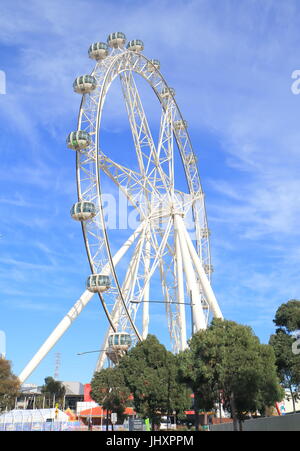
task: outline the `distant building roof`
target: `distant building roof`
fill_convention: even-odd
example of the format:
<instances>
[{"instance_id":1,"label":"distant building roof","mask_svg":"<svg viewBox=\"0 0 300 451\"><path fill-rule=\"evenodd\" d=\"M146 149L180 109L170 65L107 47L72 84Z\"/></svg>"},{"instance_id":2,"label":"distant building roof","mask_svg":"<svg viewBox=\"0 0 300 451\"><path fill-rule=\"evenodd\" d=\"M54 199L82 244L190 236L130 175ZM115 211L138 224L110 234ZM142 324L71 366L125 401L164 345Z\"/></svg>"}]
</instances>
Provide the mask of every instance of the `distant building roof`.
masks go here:
<instances>
[{"instance_id":1,"label":"distant building roof","mask_svg":"<svg viewBox=\"0 0 300 451\"><path fill-rule=\"evenodd\" d=\"M37 386L39 385L33 384L28 383L26 384L22 384L20 389L21 393L28 394L41 394L41 387Z\"/></svg>"},{"instance_id":2,"label":"distant building roof","mask_svg":"<svg viewBox=\"0 0 300 451\"><path fill-rule=\"evenodd\" d=\"M95 407L81 411L79 414L80 417L86 417L90 416L95 417L104 417L107 415L107 411L103 409L104 408L97 406L99 407ZM125 415L135 415L135 411L131 407L127 407L124 412Z\"/></svg>"},{"instance_id":3,"label":"distant building roof","mask_svg":"<svg viewBox=\"0 0 300 451\"><path fill-rule=\"evenodd\" d=\"M73 381L62 381L61 383L65 386L66 390L66 395L84 395L84 386L81 382Z\"/></svg>"}]
</instances>

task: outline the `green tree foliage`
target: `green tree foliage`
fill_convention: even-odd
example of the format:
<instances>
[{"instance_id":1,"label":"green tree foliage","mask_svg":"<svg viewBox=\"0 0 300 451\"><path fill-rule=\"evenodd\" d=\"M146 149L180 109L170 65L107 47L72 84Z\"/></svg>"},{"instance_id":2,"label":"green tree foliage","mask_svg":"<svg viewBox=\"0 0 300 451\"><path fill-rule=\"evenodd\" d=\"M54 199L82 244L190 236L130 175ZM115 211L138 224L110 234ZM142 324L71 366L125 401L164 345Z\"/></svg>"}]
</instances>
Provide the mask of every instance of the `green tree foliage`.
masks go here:
<instances>
[{"instance_id":1,"label":"green tree foliage","mask_svg":"<svg viewBox=\"0 0 300 451\"><path fill-rule=\"evenodd\" d=\"M195 410L211 410L218 401L221 393L224 407L231 412L236 430L238 421L243 421L246 413L258 410L262 411L265 407L270 406L282 399L283 394L277 379L274 352L270 346L261 344L250 328L231 321L223 321L216 318L206 331L200 331L192 337L189 343L190 348L182 354L181 379L190 386L195 396Z\"/></svg>"},{"instance_id":2,"label":"green tree foliage","mask_svg":"<svg viewBox=\"0 0 300 451\"><path fill-rule=\"evenodd\" d=\"M161 415L167 415L174 412L179 413L190 407L190 392L184 387L180 386L177 379L178 373L178 365L177 358L170 352L152 335L148 335L147 339L139 343L132 349L128 353L120 362L119 367L123 372L125 382L134 398L134 405L137 412L145 418L149 416L153 429L155 425L159 425Z\"/></svg>"},{"instance_id":3,"label":"green tree foliage","mask_svg":"<svg viewBox=\"0 0 300 451\"><path fill-rule=\"evenodd\" d=\"M118 414L119 419L122 419L126 406L128 406L128 400L130 392L125 384L123 372L117 367L113 368L107 368L95 373L91 383L91 397L108 412L114 412Z\"/></svg>"},{"instance_id":4,"label":"green tree foliage","mask_svg":"<svg viewBox=\"0 0 300 451\"><path fill-rule=\"evenodd\" d=\"M17 377L12 373L11 368L11 364L7 359L0 358L0 410L5 410L6 408L11 409L14 407L16 397L19 393L20 383Z\"/></svg>"},{"instance_id":5,"label":"green tree foliage","mask_svg":"<svg viewBox=\"0 0 300 451\"><path fill-rule=\"evenodd\" d=\"M276 312L274 322L276 326L284 330L285 332L290 333L296 330L300 330L300 300L291 300L281 305Z\"/></svg>"},{"instance_id":6,"label":"green tree foliage","mask_svg":"<svg viewBox=\"0 0 300 451\"><path fill-rule=\"evenodd\" d=\"M45 407L55 407L54 403L55 404L58 403L61 407L63 404L63 399L65 395L66 390L63 384L60 382L51 377L47 377L44 379L45 383L41 390L42 393L45 397Z\"/></svg>"},{"instance_id":7,"label":"green tree foliage","mask_svg":"<svg viewBox=\"0 0 300 451\"><path fill-rule=\"evenodd\" d=\"M299 393L300 389L300 354L293 354L293 345L295 338L293 332L300 329L300 301L296 300L290 300L279 307L276 312L274 322L278 328L275 334L271 335L269 343L273 346L276 358L276 363L278 375L283 386L290 391L290 395L293 403L294 412L296 409L295 403L300 397Z\"/></svg>"}]
</instances>

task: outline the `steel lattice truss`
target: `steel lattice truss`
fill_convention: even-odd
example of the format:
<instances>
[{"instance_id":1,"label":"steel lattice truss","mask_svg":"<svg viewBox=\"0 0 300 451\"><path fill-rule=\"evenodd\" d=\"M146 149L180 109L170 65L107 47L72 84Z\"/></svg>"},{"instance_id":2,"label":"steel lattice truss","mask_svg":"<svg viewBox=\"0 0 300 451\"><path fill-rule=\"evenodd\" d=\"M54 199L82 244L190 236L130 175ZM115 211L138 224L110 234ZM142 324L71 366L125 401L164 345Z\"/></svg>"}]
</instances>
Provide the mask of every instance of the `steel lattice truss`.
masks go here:
<instances>
[{"instance_id":1,"label":"steel lattice truss","mask_svg":"<svg viewBox=\"0 0 300 451\"><path fill-rule=\"evenodd\" d=\"M89 134L91 139L88 147L77 150L76 165L78 202L92 202L96 207L96 213L94 217L81 223L89 264L93 274L108 274L112 280L109 292L99 294L109 325L102 344L96 369L102 369L107 357L108 339L111 333L122 331L130 334L134 342L145 339L148 333L151 316L149 307L151 303L150 295L151 283L157 283L159 273L162 298L165 306L169 332L174 352L184 350L187 345L187 321L191 321L193 332L206 328L211 314L218 317L223 317L210 285L212 268L210 256L209 235L204 198L197 166L197 159L192 147L187 128L174 97L174 93L168 85L156 66L140 52L116 47L105 58L98 61L91 75L96 81L96 87L91 92L83 94L78 119L77 129ZM113 82L116 78L120 80L137 161L136 170L122 165L110 158L110 149L101 149L101 120L105 100ZM120 190L139 215L140 223L138 227L114 256L111 252L109 237L104 219L101 184L102 172ZM19 377L24 381L79 314L94 294L86 290L78 301L49 337ZM161 105L161 115L158 142L154 142L135 80L137 76L143 77L149 84ZM174 163L176 151L180 155L189 192L185 193L176 189L176 178ZM127 259L127 271L120 281L116 268L122 258ZM189 215L192 219L192 235L187 230L185 219ZM190 305L191 319L187 320L186 304ZM128 248L132 253L128 259Z\"/></svg>"}]
</instances>

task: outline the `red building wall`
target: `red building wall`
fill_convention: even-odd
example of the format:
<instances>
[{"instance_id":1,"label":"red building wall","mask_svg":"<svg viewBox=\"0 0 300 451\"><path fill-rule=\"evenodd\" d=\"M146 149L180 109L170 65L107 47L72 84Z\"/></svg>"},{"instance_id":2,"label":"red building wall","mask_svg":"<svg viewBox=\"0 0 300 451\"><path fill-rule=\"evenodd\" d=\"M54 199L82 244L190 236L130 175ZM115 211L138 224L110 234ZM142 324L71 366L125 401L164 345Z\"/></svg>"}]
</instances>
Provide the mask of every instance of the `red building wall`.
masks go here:
<instances>
[{"instance_id":1,"label":"red building wall","mask_svg":"<svg viewBox=\"0 0 300 451\"><path fill-rule=\"evenodd\" d=\"M84 402L92 402L93 400L90 395L91 389L91 384L85 384L84 387Z\"/></svg>"}]
</instances>

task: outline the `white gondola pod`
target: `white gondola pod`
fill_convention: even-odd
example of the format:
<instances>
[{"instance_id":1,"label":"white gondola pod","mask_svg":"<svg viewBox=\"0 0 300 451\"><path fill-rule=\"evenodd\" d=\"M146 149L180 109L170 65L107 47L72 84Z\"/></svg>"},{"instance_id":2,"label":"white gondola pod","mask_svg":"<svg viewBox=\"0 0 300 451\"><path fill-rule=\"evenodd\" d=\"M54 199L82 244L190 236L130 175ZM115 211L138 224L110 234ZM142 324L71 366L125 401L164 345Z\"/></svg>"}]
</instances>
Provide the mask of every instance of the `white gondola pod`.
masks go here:
<instances>
[{"instance_id":1,"label":"white gondola pod","mask_svg":"<svg viewBox=\"0 0 300 451\"><path fill-rule=\"evenodd\" d=\"M81 221L86 221L91 219L96 216L96 208L94 203L93 202L85 201L81 201L83 202L78 202L73 205L70 211L71 216L74 220Z\"/></svg>"},{"instance_id":2,"label":"white gondola pod","mask_svg":"<svg viewBox=\"0 0 300 451\"><path fill-rule=\"evenodd\" d=\"M171 98L175 96L175 90L173 88L169 87L164 87L161 92L160 95L162 99L167 99Z\"/></svg>"},{"instance_id":3,"label":"white gondola pod","mask_svg":"<svg viewBox=\"0 0 300 451\"><path fill-rule=\"evenodd\" d=\"M126 37L124 33L120 32L114 32L110 34L107 39L107 43L110 47L115 48L123 48L125 44L126 40Z\"/></svg>"},{"instance_id":4,"label":"white gondola pod","mask_svg":"<svg viewBox=\"0 0 300 451\"><path fill-rule=\"evenodd\" d=\"M108 47L107 43L101 42L98 42L91 44L90 48L89 46L88 54L91 59L95 59L97 61L103 60L107 57L108 53Z\"/></svg>"},{"instance_id":5,"label":"white gondola pod","mask_svg":"<svg viewBox=\"0 0 300 451\"><path fill-rule=\"evenodd\" d=\"M131 337L128 333L124 332L117 332L109 335L108 340L108 347L106 351L107 356L114 364L118 364L120 360L126 353L130 347L132 342Z\"/></svg>"},{"instance_id":6,"label":"white gondola pod","mask_svg":"<svg viewBox=\"0 0 300 451\"><path fill-rule=\"evenodd\" d=\"M147 64L147 70L150 72L155 72L157 69L159 72L160 68L160 61L156 59L151 59Z\"/></svg>"},{"instance_id":7,"label":"white gondola pod","mask_svg":"<svg viewBox=\"0 0 300 451\"><path fill-rule=\"evenodd\" d=\"M77 130L79 131L74 131L69 134L66 141L68 148L70 148L74 150L79 150L87 148L91 143L91 137L88 132L87 132L81 130Z\"/></svg>"},{"instance_id":8,"label":"white gondola pod","mask_svg":"<svg viewBox=\"0 0 300 451\"><path fill-rule=\"evenodd\" d=\"M186 130L188 126L187 121L183 120L176 120L178 121L174 121L173 126L174 124L174 129L179 131L182 130Z\"/></svg>"},{"instance_id":9,"label":"white gondola pod","mask_svg":"<svg viewBox=\"0 0 300 451\"><path fill-rule=\"evenodd\" d=\"M127 46L127 50L133 51L138 53L143 51L144 49L144 45L143 41L139 40L132 40L128 42Z\"/></svg>"},{"instance_id":10,"label":"white gondola pod","mask_svg":"<svg viewBox=\"0 0 300 451\"><path fill-rule=\"evenodd\" d=\"M127 351L130 347L132 342L131 337L128 333L124 332L119 332L111 334L110 334L108 338L108 345L110 349L117 351Z\"/></svg>"},{"instance_id":11,"label":"white gondola pod","mask_svg":"<svg viewBox=\"0 0 300 451\"><path fill-rule=\"evenodd\" d=\"M87 290L94 293L101 293L109 290L111 285L109 276L101 274L93 274L88 277L86 284Z\"/></svg>"},{"instance_id":12,"label":"white gondola pod","mask_svg":"<svg viewBox=\"0 0 300 451\"><path fill-rule=\"evenodd\" d=\"M91 92L96 89L97 83L96 79L94 76L90 75L83 75L78 77L77 77L73 83L73 87L74 91L80 94L86 94Z\"/></svg>"}]
</instances>

